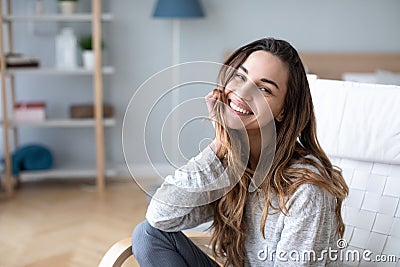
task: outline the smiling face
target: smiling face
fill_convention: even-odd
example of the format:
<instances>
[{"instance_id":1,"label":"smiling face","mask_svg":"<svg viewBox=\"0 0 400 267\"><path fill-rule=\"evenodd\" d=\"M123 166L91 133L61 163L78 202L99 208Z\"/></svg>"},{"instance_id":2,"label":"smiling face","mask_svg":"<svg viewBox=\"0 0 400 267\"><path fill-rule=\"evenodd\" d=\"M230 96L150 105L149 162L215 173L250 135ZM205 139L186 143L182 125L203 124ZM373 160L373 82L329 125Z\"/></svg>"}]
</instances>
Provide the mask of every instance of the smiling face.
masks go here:
<instances>
[{"instance_id":1,"label":"smiling face","mask_svg":"<svg viewBox=\"0 0 400 267\"><path fill-rule=\"evenodd\" d=\"M276 56L262 50L252 52L235 73L233 77L228 83L226 87L225 92L227 103L224 116L226 120L227 126L233 129L241 129L245 127L247 131L252 130L259 129L265 126L272 120L272 116L278 121L282 119L284 114L284 102L287 89L288 73L288 69L282 61Z\"/></svg>"}]
</instances>

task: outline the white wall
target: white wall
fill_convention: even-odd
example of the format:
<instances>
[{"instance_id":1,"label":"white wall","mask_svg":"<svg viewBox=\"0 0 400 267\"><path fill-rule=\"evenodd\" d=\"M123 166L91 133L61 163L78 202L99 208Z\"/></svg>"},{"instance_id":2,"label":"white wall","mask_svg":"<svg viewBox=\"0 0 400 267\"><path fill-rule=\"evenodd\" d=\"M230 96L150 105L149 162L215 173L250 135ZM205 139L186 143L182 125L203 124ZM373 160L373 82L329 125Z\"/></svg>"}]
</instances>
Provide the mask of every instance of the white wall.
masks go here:
<instances>
[{"instance_id":1,"label":"white wall","mask_svg":"<svg viewBox=\"0 0 400 267\"><path fill-rule=\"evenodd\" d=\"M400 23L400 0L342 0L330 1L308 0L300 1L292 0L282 1L260 0L243 1L237 0L201 0L206 14L204 19L184 20L181 24L181 62L197 60L205 60L221 62L225 53L245 43L264 36L271 36L287 39L300 51L400 51L400 32L397 27ZM153 19L151 15L155 1L124 0L105 1L115 20L105 27L105 35L107 46L107 59L116 67L116 73L105 79L105 98L115 106L118 123L115 128L106 130L107 158L117 162L123 162L121 139L121 128L124 111L133 93L147 78L171 64L171 46L172 22L167 20ZM89 100L92 95L90 78L86 77L66 78L24 77L18 79L18 97L22 100L33 98L46 100L49 104L49 112L55 116L67 116L68 103ZM22 141L38 140L47 144L54 150L59 161L74 159L78 161L94 161L92 132L88 130L61 130L41 131L23 131ZM16 40L18 51L39 55L45 65L54 62L54 35L40 36L29 31L28 26L20 25L16 32ZM23 12L28 8L23 0L15 0L15 11ZM89 30L88 25L76 24L77 34ZM133 139L128 146L135 150L141 140ZM90 0L80 0L80 9L86 9ZM136 161L141 163L144 157L143 151L138 151ZM160 156L159 161L164 161Z\"/></svg>"}]
</instances>

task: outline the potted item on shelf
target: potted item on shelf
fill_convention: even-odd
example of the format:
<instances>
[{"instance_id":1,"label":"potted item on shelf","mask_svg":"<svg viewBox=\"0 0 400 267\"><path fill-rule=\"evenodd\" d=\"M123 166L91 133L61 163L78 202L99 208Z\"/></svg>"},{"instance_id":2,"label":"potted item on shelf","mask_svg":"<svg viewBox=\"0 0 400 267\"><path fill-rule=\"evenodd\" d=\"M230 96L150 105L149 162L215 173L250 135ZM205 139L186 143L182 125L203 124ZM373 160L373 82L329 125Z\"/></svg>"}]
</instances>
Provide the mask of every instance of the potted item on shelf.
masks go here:
<instances>
[{"instance_id":1,"label":"potted item on shelf","mask_svg":"<svg viewBox=\"0 0 400 267\"><path fill-rule=\"evenodd\" d=\"M82 51L82 57L83 67L86 69L93 69L95 60L94 58L94 54L92 44L92 37L91 35L87 35L82 37L79 39L79 45ZM104 46L105 46L103 41L101 41L101 47L104 48Z\"/></svg>"},{"instance_id":2,"label":"potted item on shelf","mask_svg":"<svg viewBox=\"0 0 400 267\"><path fill-rule=\"evenodd\" d=\"M57 0L59 1L60 11L61 14L72 14L76 13L76 9L77 1L79 0Z\"/></svg>"}]
</instances>

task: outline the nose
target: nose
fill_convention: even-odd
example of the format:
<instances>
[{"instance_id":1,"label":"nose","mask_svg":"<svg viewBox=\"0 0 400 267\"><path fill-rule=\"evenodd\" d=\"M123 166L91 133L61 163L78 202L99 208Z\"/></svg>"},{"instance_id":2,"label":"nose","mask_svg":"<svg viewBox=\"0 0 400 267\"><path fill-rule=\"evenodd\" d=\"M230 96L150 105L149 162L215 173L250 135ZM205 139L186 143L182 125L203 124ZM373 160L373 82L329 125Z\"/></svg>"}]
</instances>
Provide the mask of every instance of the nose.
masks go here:
<instances>
[{"instance_id":1,"label":"nose","mask_svg":"<svg viewBox=\"0 0 400 267\"><path fill-rule=\"evenodd\" d=\"M237 95L243 99L249 101L251 100L253 96L254 90L255 85L249 80L247 80L247 81L237 86L234 86L234 88L232 88L236 95Z\"/></svg>"}]
</instances>

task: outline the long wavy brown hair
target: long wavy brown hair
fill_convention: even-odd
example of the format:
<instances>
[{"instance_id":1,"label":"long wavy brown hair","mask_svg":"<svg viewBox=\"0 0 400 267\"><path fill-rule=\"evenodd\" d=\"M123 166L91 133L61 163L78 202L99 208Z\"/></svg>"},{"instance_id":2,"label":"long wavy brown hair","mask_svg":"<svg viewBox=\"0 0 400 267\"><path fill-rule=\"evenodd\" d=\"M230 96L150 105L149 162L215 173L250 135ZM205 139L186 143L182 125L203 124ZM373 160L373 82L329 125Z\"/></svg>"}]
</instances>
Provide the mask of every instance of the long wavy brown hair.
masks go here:
<instances>
[{"instance_id":1,"label":"long wavy brown hair","mask_svg":"<svg viewBox=\"0 0 400 267\"><path fill-rule=\"evenodd\" d=\"M275 154L265 179L259 188L263 192L264 204L260 231L265 239L265 230L266 220L270 210L278 210L288 215L286 202L299 186L306 183L316 185L326 190L336 198L337 235L343 236L345 226L341 214L341 206L348 193L348 188L341 174L341 170L333 166L317 140L314 110L309 86L303 64L297 52L287 41L270 38L263 38L239 48L227 58L219 74L220 91L224 91L228 83L232 79L234 72L247 58L252 53L259 50L268 52L276 56L285 64L288 69L287 93L284 102L284 114L283 119L279 121L275 120L276 138ZM247 230L247 226L244 217L245 206L249 193L248 189L254 172L245 166L245 170L234 187L221 198L213 203L214 207L213 235L211 241L212 249L217 256L226 256L225 266L244 266L246 255L244 246ZM238 163L228 131L224 126L221 106L215 105L216 120L222 123L215 123L215 130L216 138L221 145L217 155L222 158L228 167ZM306 168L293 167L294 164L302 164L314 166L319 173L313 172ZM226 96L222 93L218 98L222 103L226 103ZM278 207L272 206L272 197L277 199ZM234 171L229 175L235 175Z\"/></svg>"}]
</instances>

